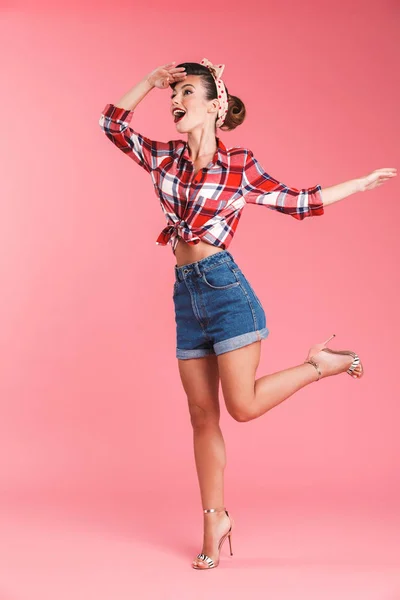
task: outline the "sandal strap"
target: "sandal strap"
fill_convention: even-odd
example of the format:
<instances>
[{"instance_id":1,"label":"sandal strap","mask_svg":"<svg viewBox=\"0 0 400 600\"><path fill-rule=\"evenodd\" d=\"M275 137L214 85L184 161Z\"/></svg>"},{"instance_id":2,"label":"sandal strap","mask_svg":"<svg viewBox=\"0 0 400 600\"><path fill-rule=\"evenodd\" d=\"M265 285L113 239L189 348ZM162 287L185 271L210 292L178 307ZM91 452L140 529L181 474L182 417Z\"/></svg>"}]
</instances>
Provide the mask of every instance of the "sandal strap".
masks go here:
<instances>
[{"instance_id":1,"label":"sandal strap","mask_svg":"<svg viewBox=\"0 0 400 600\"><path fill-rule=\"evenodd\" d=\"M213 567L214 565L214 561L208 556L202 553L199 553L196 558L200 559L201 560L206 563L209 567Z\"/></svg>"},{"instance_id":2,"label":"sandal strap","mask_svg":"<svg viewBox=\"0 0 400 600\"><path fill-rule=\"evenodd\" d=\"M360 359L359 359L358 355L354 354L355 357L352 364L347 371L347 373L351 375L355 369L360 363Z\"/></svg>"},{"instance_id":3,"label":"sandal strap","mask_svg":"<svg viewBox=\"0 0 400 600\"><path fill-rule=\"evenodd\" d=\"M224 507L220 507L218 508L204 509L203 512L206 513L221 512L226 511L226 508Z\"/></svg>"},{"instance_id":4,"label":"sandal strap","mask_svg":"<svg viewBox=\"0 0 400 600\"><path fill-rule=\"evenodd\" d=\"M319 366L317 362L312 358L308 359L309 360L304 361L304 363L308 363L314 366L316 369L318 373L318 377L316 381L318 381L320 378L322 374L319 368Z\"/></svg>"}]
</instances>

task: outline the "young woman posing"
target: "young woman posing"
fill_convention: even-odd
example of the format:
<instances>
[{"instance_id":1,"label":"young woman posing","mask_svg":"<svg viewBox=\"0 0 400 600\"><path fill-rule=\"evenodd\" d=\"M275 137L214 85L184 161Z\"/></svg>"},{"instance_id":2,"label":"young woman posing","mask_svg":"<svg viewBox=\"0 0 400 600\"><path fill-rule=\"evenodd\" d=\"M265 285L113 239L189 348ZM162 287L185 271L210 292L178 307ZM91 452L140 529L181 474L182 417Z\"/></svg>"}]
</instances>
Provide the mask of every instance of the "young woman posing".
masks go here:
<instances>
[{"instance_id":1,"label":"young woman posing","mask_svg":"<svg viewBox=\"0 0 400 600\"><path fill-rule=\"evenodd\" d=\"M363 375L363 366L355 352L333 350L325 347L329 340L311 347L304 362L254 380L260 358L261 340L268 336L265 312L249 281L227 248L232 240L244 206L249 203L259 204L301 220L307 217L324 215L324 208L355 193L376 188L397 174L396 168L380 168L369 174L323 189L318 185L300 190L284 185L265 172L250 149L238 147L227 148L216 134L218 126L230 131L242 123L246 114L244 105L238 97L230 95L221 77L224 67L204 59L199 63L171 63L158 67L147 75L115 104L106 104L99 122L102 130L115 145L149 173L168 224L155 241L161 245L170 244L176 258L173 296L176 326L176 354L182 384L187 398L194 438L194 453L204 515L203 548L191 564L196 569L208 569L218 566L220 549L227 537L231 540L233 522L224 505L224 471L226 463L225 445L219 423L220 412L218 392L220 379L227 411L235 420L243 422L258 418L305 386L317 380L344 372L358 379ZM172 88L170 109L180 135L187 134L187 141L179 139L162 142L152 140L132 129L130 123L137 105L154 88L165 89Z\"/></svg>"}]
</instances>

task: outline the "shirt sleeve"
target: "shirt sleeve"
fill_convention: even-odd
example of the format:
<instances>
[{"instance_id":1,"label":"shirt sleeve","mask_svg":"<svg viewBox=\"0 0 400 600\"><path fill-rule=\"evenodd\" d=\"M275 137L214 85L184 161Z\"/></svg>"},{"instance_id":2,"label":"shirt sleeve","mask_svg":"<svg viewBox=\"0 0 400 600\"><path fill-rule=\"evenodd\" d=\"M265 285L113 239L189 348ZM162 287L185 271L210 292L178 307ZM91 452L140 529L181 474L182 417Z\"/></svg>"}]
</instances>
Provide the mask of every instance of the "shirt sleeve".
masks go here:
<instances>
[{"instance_id":1,"label":"shirt sleeve","mask_svg":"<svg viewBox=\"0 0 400 600\"><path fill-rule=\"evenodd\" d=\"M322 199L321 186L318 184L309 188L297 189L293 187L289 187L270 176L263 168L253 154L251 150L248 150L246 161L243 173L242 186L242 194L247 203L258 204L266 206L271 209L287 214L299 220L312 216L324 215L324 208Z\"/></svg>"},{"instance_id":2,"label":"shirt sleeve","mask_svg":"<svg viewBox=\"0 0 400 600\"><path fill-rule=\"evenodd\" d=\"M99 120L99 124L102 130L111 142L123 152L149 173L156 168L165 157L173 154L175 148L173 141L165 142L155 141L148 138L134 130L129 125L135 111L125 109L108 103L103 110Z\"/></svg>"}]
</instances>

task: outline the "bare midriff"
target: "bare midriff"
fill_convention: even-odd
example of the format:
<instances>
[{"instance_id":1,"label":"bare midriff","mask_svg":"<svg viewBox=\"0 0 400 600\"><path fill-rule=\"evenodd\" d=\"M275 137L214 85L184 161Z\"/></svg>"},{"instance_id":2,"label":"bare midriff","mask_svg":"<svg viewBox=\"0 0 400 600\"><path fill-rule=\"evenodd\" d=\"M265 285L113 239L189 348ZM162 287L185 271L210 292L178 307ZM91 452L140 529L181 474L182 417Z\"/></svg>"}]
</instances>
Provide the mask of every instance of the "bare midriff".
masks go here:
<instances>
[{"instance_id":1,"label":"bare midriff","mask_svg":"<svg viewBox=\"0 0 400 600\"><path fill-rule=\"evenodd\" d=\"M179 238L175 251L176 262L177 266L193 263L213 254L223 251L223 249L214 246L208 243L201 241L197 244L188 244L181 238Z\"/></svg>"}]
</instances>

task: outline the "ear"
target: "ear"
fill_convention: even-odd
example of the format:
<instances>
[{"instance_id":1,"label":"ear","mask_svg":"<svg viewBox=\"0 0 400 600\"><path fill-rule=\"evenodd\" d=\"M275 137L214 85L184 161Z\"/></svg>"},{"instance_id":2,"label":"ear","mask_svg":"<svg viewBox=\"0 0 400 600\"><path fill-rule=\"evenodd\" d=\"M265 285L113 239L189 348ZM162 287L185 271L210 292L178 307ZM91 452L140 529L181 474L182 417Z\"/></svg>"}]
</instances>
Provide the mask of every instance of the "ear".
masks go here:
<instances>
[{"instance_id":1,"label":"ear","mask_svg":"<svg viewBox=\"0 0 400 600\"><path fill-rule=\"evenodd\" d=\"M211 107L211 112L218 112L219 108L219 103L218 99L214 99L210 102L212 102Z\"/></svg>"}]
</instances>

